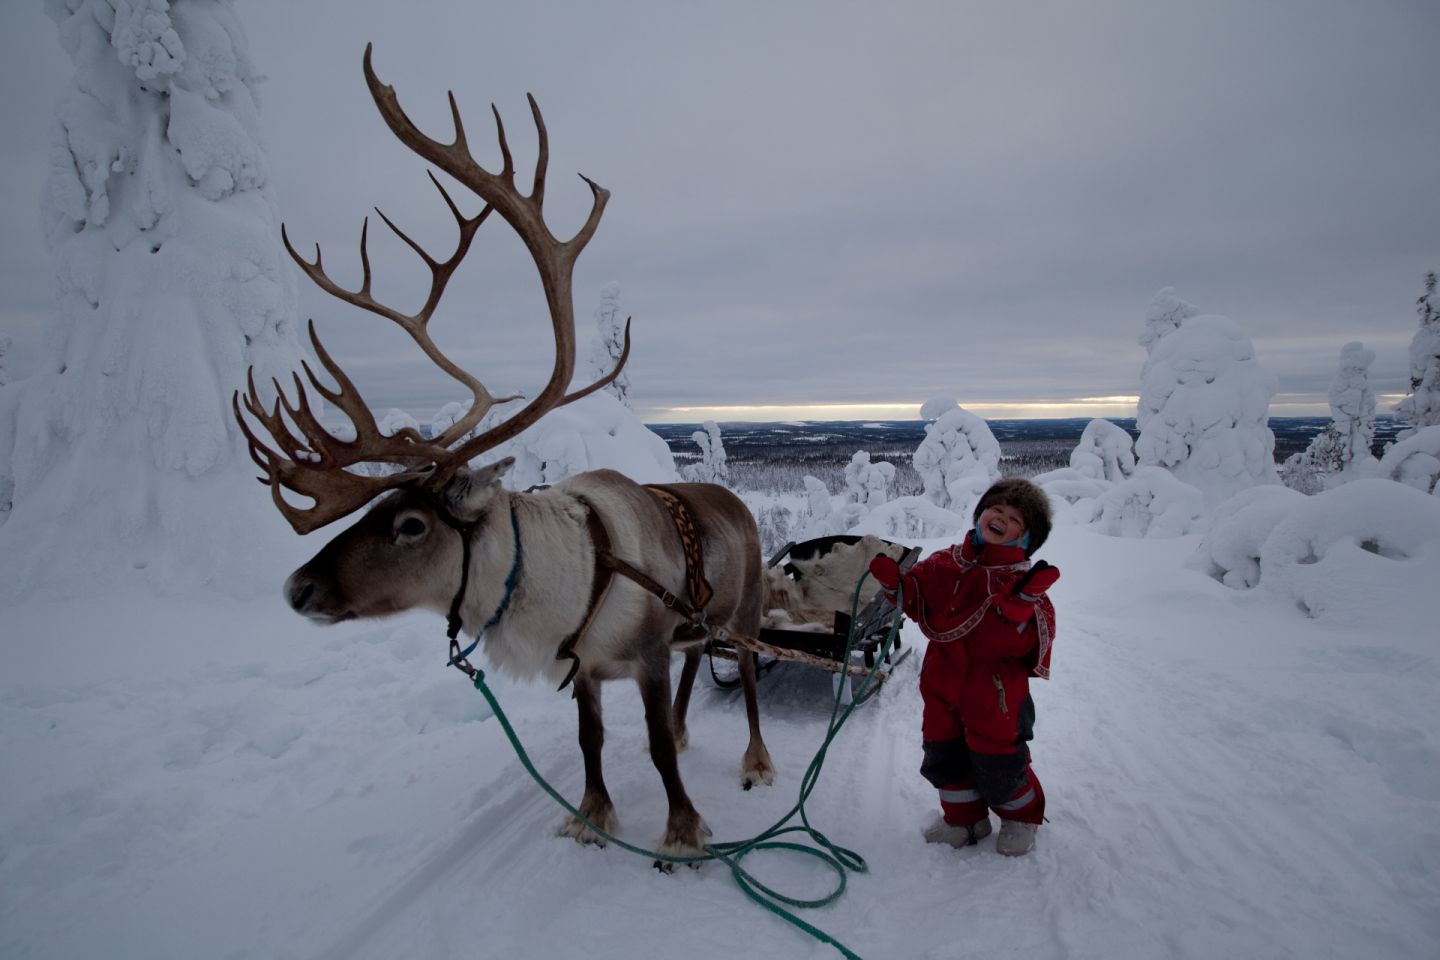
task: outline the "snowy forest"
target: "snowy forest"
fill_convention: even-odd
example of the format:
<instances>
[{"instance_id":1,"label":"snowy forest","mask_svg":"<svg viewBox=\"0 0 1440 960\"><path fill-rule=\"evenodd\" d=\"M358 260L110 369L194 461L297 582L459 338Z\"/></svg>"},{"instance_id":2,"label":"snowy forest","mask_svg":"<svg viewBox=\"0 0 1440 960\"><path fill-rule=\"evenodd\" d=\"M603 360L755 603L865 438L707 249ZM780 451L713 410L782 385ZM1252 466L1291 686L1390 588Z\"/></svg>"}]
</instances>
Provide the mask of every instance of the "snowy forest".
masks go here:
<instances>
[{"instance_id":1,"label":"snowy forest","mask_svg":"<svg viewBox=\"0 0 1440 960\"><path fill-rule=\"evenodd\" d=\"M52 0L46 4L75 75L58 108L41 209L57 298L40 365L26 376L9 375L0 338L0 599L8 664L1 684L0 955L30 957L726 956L831 956L835 951L747 903L719 865L664 876L618 850L583 847L553 835L561 814L524 774L485 706L444 668L443 619L426 613L320 629L292 614L279 594L284 574L324 544L291 532L257 477L233 397L252 382L265 408L316 359L297 310L298 270L283 247L245 32L229 2ZM1041 723L1035 749L1055 811L1026 863L933 849L918 836L934 796L920 778L915 656L837 738L810 812L839 843L864 848L869 870L852 877L846 900L805 918L867 957L1429 957L1440 943L1440 750L1433 592L1440 566L1440 296L1434 271L1396 299L1414 305L1405 399L1381 410L1368 376L1377 354L1358 338L1339 347L1329 389L1329 421L1300 452L1277 458L1270 407L1279 386L1241 317L1216 316L1168 286L1138 293L1134 430L1094 418L1056 466L1019 456L954 395L935 395L913 412L924 436L912 449L857 449L827 474L729 463L723 422L697 424L681 457L631 408L647 385L624 374L485 452L478 464L514 458L504 486L521 492L605 468L642 483L697 482L727 486L750 508L766 556L786 544L850 533L938 551L967 533L980 495L1005 473L1025 473L1048 494L1057 528L1044 554L1061 568L1055 678L1038 694ZM728 690L698 691L685 780L717 836L751 832L787 809L829 714L829 681L782 668L763 678L760 709L782 773L776 786L741 792L730 772L744 709ZM664 812L630 683L610 687L607 774L635 842L652 840ZM581 783L569 695L501 675L496 686L539 765L573 796ZM602 379L627 349L623 282L575 293L579 348L572 390ZM371 410L384 437L454 435L475 402L460 395L431 409ZM529 400L500 400L453 440L457 446L497 426ZM338 441L355 440L357 427L334 405L311 400ZM782 882L814 887L810 867L766 862ZM388 476L395 463L364 463L353 474ZM1394 438L1377 440L1377 416L1396 420Z\"/></svg>"}]
</instances>

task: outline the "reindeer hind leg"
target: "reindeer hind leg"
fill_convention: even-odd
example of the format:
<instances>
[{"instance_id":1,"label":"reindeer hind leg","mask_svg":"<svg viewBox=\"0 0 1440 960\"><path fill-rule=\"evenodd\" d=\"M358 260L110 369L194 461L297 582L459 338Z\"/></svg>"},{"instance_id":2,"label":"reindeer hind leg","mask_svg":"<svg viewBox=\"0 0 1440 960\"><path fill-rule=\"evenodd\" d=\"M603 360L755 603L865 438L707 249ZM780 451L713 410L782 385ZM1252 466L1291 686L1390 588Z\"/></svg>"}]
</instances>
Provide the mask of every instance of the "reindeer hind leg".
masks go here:
<instances>
[{"instance_id":1,"label":"reindeer hind leg","mask_svg":"<svg viewBox=\"0 0 1440 960\"><path fill-rule=\"evenodd\" d=\"M689 701L702 656L703 648L698 645L686 649L684 664L675 695L672 716L672 724L677 751L682 753L688 746L687 714Z\"/></svg>"},{"instance_id":2,"label":"reindeer hind leg","mask_svg":"<svg viewBox=\"0 0 1440 960\"><path fill-rule=\"evenodd\" d=\"M744 695L749 733L749 741L742 760L741 783L743 789L748 790L758 784L773 785L776 769L761 735L758 706L756 655L742 650L737 657Z\"/></svg>"}]
</instances>

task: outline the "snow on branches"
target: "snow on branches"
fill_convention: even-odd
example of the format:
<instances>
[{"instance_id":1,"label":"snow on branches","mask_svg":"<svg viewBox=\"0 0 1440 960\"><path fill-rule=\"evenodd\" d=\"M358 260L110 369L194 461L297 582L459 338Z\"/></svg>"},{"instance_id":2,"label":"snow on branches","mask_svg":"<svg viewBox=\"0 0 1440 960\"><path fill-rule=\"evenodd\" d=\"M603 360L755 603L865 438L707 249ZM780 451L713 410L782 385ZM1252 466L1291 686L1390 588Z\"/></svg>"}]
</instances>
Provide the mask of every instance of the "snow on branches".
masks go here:
<instances>
[{"instance_id":1,"label":"snow on branches","mask_svg":"<svg viewBox=\"0 0 1440 960\"><path fill-rule=\"evenodd\" d=\"M67 0L46 5L75 68L73 83L57 104L41 217L55 272L57 309L37 374L14 384L13 439L0 454L10 467L15 506L0 533L26 547L1 551L0 580L17 588L146 569L170 587L212 581L241 594L270 587L270 574L253 558L275 552L274 539L289 534L266 497L255 495L254 470L231 414L230 396L253 366L258 389L269 395L272 376L287 380L302 358L297 334L295 276L279 242L278 218L269 192L247 39L231 5L185 0L116 3L105 0Z\"/></svg>"},{"instance_id":2,"label":"snow on branches","mask_svg":"<svg viewBox=\"0 0 1440 960\"><path fill-rule=\"evenodd\" d=\"M1433 564L1440 539L1440 500L1400 483L1374 478L1357 480L1309 497L1284 489L1252 489L1235 498L1218 515L1190 565L1237 589L1261 588L1293 601L1307 616L1364 625L1376 597L1420 596L1433 589Z\"/></svg>"},{"instance_id":3,"label":"snow on branches","mask_svg":"<svg viewBox=\"0 0 1440 960\"><path fill-rule=\"evenodd\" d=\"M1137 463L1169 469L1178 479L1201 490L1207 505L1213 507L1248 486L1280 482L1273 459L1274 437L1267 425L1269 403L1277 388L1276 377L1257 362L1250 338L1232 321L1219 315L1187 316L1169 331L1153 339L1143 374L1137 420L1140 436L1136 443Z\"/></svg>"},{"instance_id":4,"label":"snow on branches","mask_svg":"<svg viewBox=\"0 0 1440 960\"><path fill-rule=\"evenodd\" d=\"M1374 472L1380 477L1390 479L1424 492L1440 496L1440 425L1422 428L1387 447Z\"/></svg>"},{"instance_id":5,"label":"snow on branches","mask_svg":"<svg viewBox=\"0 0 1440 960\"><path fill-rule=\"evenodd\" d=\"M719 426L714 420L707 420L702 425L702 429L692 433L691 437L700 448L701 458L699 462L688 466L681 472L685 479L697 482L712 483L729 486L729 475L726 456Z\"/></svg>"},{"instance_id":6,"label":"snow on branches","mask_svg":"<svg viewBox=\"0 0 1440 960\"><path fill-rule=\"evenodd\" d=\"M1069 464L1079 475L1114 483L1122 481L1133 474L1136 464L1132 438L1126 431L1108 420L1094 419L1085 428L1079 441L1070 456Z\"/></svg>"},{"instance_id":7,"label":"snow on branches","mask_svg":"<svg viewBox=\"0 0 1440 960\"><path fill-rule=\"evenodd\" d=\"M1144 466L1137 468L1131 477L1100 494L1089 508L1088 522L1097 532L1120 537L1163 538L1178 537L1203 529L1205 512L1203 496L1198 489L1181 481L1163 468Z\"/></svg>"},{"instance_id":8,"label":"snow on branches","mask_svg":"<svg viewBox=\"0 0 1440 960\"><path fill-rule=\"evenodd\" d=\"M1416 332L1409 349L1409 384L1411 393L1396 406L1395 411L1409 421L1409 428L1397 435L1399 439L1404 440L1419 430L1440 424L1440 302L1437 298L1437 274L1431 271L1425 278L1425 292L1417 301L1420 329Z\"/></svg>"},{"instance_id":9,"label":"snow on branches","mask_svg":"<svg viewBox=\"0 0 1440 960\"><path fill-rule=\"evenodd\" d=\"M502 481L507 488L520 490L539 485L549 485L586 470L613 469L640 483L674 482L681 478L667 443L643 424L637 415L611 394L602 390L552 411L512 439L482 454L484 463L510 456L515 458L515 464ZM462 418L469 409L469 402L452 401L439 408L431 418L429 432L434 436ZM514 413L514 409L525 401L518 399L495 405L465 437L479 435ZM385 421L398 427L412 423L402 412L392 410Z\"/></svg>"},{"instance_id":10,"label":"snow on branches","mask_svg":"<svg viewBox=\"0 0 1440 960\"><path fill-rule=\"evenodd\" d=\"M913 465L922 480L925 498L935 505L966 517L987 488L999 477L1000 447L988 425L983 419L964 409L951 397L941 396L928 401L921 407L921 418L932 421L925 426L926 436L914 454Z\"/></svg>"},{"instance_id":11,"label":"snow on branches","mask_svg":"<svg viewBox=\"0 0 1440 960\"><path fill-rule=\"evenodd\" d=\"M590 359L590 381L598 380L609 374L621 357L624 349L625 321L619 314L620 285L612 281L601 287L600 302L594 313L597 337L592 344ZM630 404L629 398L630 384L628 369L623 369L616 378L603 388L628 408Z\"/></svg>"},{"instance_id":12,"label":"snow on branches","mask_svg":"<svg viewBox=\"0 0 1440 960\"><path fill-rule=\"evenodd\" d=\"M1349 480L1368 469L1375 430L1376 398L1368 383L1368 371L1376 356L1359 342L1351 342L1342 348L1338 370L1328 392L1332 422L1313 438L1307 449L1288 458L1280 468L1281 477L1286 485L1303 493L1312 494L1335 484Z\"/></svg>"}]
</instances>

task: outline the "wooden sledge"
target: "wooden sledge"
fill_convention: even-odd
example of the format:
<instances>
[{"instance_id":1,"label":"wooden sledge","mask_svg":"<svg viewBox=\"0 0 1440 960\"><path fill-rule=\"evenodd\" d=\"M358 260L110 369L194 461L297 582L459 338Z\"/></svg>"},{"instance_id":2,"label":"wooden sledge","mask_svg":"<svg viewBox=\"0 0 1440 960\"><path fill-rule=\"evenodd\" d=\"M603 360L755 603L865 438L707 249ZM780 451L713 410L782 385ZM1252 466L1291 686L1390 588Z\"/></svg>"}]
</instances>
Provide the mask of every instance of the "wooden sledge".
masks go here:
<instances>
[{"instance_id":1,"label":"wooden sledge","mask_svg":"<svg viewBox=\"0 0 1440 960\"><path fill-rule=\"evenodd\" d=\"M844 600L844 610L802 610L791 625L784 616L768 614L757 638L735 637L708 640L706 647L712 681L723 689L739 685L738 667L717 667L716 660L735 662L742 649L756 656L761 673L779 662L795 662L831 672L841 699L868 699L881 689L890 674L912 651L902 648L898 630L904 623L903 614L888 602L874 581L867 581L868 595L856 617L853 642L851 638L851 599ZM807 577L825 576L825 558L838 550L861 548L862 541L879 539L852 535L836 535L785 545L767 563L767 583L781 579L802 586ZM918 558L920 548L879 540L906 570ZM830 584L829 595L852 597L858 577L851 562L844 578L849 581ZM883 645L894 627L896 634L893 646L882 654ZM862 687L873 668L874 676L868 687Z\"/></svg>"}]
</instances>

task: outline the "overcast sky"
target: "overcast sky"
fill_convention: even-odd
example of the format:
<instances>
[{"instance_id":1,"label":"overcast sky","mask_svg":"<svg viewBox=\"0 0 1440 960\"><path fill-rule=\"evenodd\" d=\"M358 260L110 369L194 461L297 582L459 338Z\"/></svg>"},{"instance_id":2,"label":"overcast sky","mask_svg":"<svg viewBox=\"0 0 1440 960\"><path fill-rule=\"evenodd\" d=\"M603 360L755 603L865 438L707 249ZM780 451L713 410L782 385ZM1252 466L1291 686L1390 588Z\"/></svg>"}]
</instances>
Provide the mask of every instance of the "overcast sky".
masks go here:
<instances>
[{"instance_id":1,"label":"overcast sky","mask_svg":"<svg viewBox=\"0 0 1440 960\"><path fill-rule=\"evenodd\" d=\"M1136 342L1148 301L1160 287L1241 324L1281 386L1271 414L1320 413L1343 344L1358 338L1378 354L1371 377L1378 393L1401 393L1424 273L1440 268L1440 2L991 2L877 3L479 2L468 0L237 0L258 72L274 199L297 245L321 244L333 273L358 278L357 231L373 205L439 252L453 239L453 223L417 159L388 134L370 102L359 66L366 41L374 41L377 72L426 131L449 140L447 89L456 93L478 160L497 166L489 102L502 111L522 173L534 158L525 92L536 95L549 127L552 159L547 209L556 233L573 233L589 207L582 172L614 193L599 231L576 268L576 316L585 337L603 284L619 282L622 312L634 316L633 397L646 419L754 419L778 416L912 418L927 397L949 393L981 415L1133 415L1133 405L1076 402L1136 395L1144 351ZM0 14L0 219L0 331L15 337L19 365L33 361L51 306L50 269L37 218L53 105L70 80L71 68L39 0L10 0ZM487 224L434 327L436 339L495 389L535 391L549 372L548 325L532 265L499 218ZM300 306L377 407L401 405L423 419L443 400L459 397L385 321L328 299L304 282ZM419 304L428 276L404 246L371 232L379 295L408 310ZM822 413L799 406L849 403Z\"/></svg>"}]
</instances>

